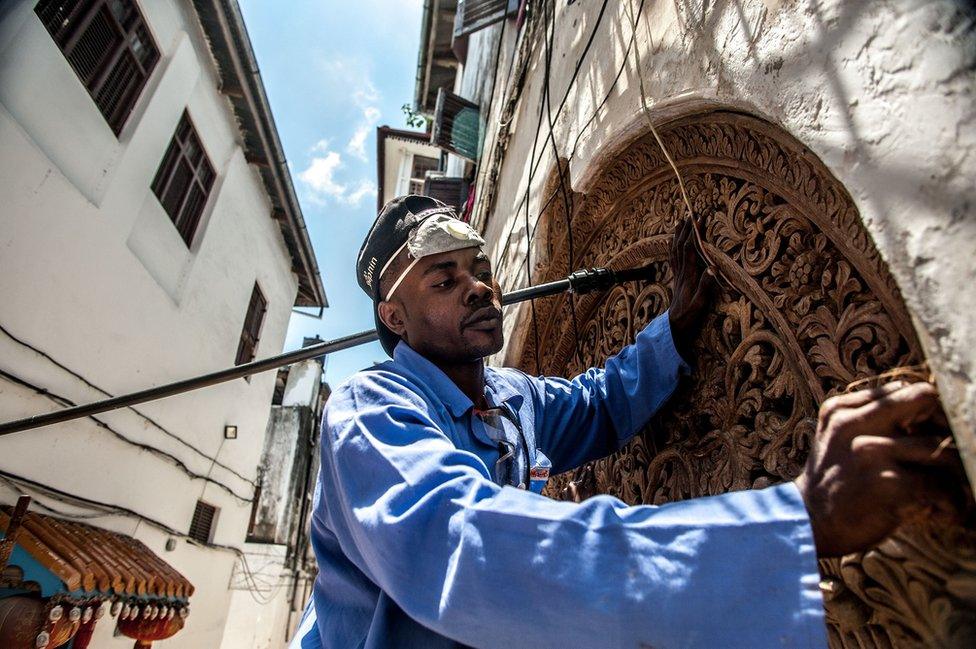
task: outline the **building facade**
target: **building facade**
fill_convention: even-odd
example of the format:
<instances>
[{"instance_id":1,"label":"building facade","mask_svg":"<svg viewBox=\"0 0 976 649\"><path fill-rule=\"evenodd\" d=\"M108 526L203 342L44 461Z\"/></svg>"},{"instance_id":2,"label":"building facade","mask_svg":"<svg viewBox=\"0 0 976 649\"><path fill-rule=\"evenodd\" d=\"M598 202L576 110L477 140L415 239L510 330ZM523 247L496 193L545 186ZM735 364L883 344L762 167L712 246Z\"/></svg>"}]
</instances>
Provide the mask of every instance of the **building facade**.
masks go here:
<instances>
[{"instance_id":1,"label":"building facade","mask_svg":"<svg viewBox=\"0 0 976 649\"><path fill-rule=\"evenodd\" d=\"M656 503L770 484L793 478L803 465L819 402L851 385L889 371L936 380L971 482L976 473L976 374L971 353L974 339L974 193L976 16L970 2L778 2L683 3L468 0L452 6L433 0L425 3L415 107L431 115L433 140L449 153L446 169L474 177L471 219L484 235L502 287L508 290L563 277L579 267L651 265L651 281L581 298L566 296L508 307L505 348L494 361L536 372L570 375L614 353L668 303L668 244L678 219L695 213L703 250L723 286L700 342L693 377L641 437L621 453L558 480L549 495L577 499L608 492L632 503ZM822 564L823 589L832 646L966 646L976 634L976 607L961 591L976 583L972 521L919 521L868 553ZM461 111L477 112L478 133L472 139Z\"/></svg>"},{"instance_id":2,"label":"building facade","mask_svg":"<svg viewBox=\"0 0 976 649\"><path fill-rule=\"evenodd\" d=\"M311 591L317 568L309 540L309 523L319 464L318 443L322 412L330 393L329 385L323 382L325 358L319 357L291 365L278 372L257 480L258 485L243 551L247 559L247 572L243 561L236 566L230 586L234 592L222 645L226 649L241 647L264 649L283 646L294 634ZM306 345L321 342L318 338L305 340Z\"/></svg>"},{"instance_id":3,"label":"building facade","mask_svg":"<svg viewBox=\"0 0 976 649\"><path fill-rule=\"evenodd\" d=\"M17 0L0 5L0 194L3 198L0 265L0 412L4 421L170 382L281 352L292 307L328 305L241 14L235 2L168 0L164 2L87 0L82 2ZM168 566L193 586L193 593L177 602L189 610L173 646L220 647L239 575L257 589L244 556L275 384L274 373L266 373L131 408L0 438L0 503L12 504L19 492L33 496L31 511L58 520L78 521L143 545L146 563ZM118 635L120 610L101 604L102 620L94 626L91 647L131 647L134 636ZM148 603L131 594L131 608L147 619L170 618L175 605ZM152 633L165 638L160 622ZM143 565L146 580L156 575Z\"/></svg>"}]
</instances>

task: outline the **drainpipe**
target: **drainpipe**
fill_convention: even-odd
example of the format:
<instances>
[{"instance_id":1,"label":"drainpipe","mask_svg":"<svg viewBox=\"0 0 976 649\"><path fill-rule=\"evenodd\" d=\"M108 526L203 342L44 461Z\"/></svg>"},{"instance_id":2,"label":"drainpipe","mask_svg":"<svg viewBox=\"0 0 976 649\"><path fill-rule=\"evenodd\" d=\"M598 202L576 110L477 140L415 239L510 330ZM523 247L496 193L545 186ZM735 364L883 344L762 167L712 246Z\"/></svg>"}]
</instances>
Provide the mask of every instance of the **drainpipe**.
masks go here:
<instances>
[{"instance_id":1,"label":"drainpipe","mask_svg":"<svg viewBox=\"0 0 976 649\"><path fill-rule=\"evenodd\" d=\"M434 3L438 0L424 0L422 19L422 29L420 37L420 42L421 46L418 53L417 68L415 78L415 88L414 107L418 112L423 102L425 91L423 87L423 79L426 68L426 60L430 45L430 34L433 21Z\"/></svg>"}]
</instances>

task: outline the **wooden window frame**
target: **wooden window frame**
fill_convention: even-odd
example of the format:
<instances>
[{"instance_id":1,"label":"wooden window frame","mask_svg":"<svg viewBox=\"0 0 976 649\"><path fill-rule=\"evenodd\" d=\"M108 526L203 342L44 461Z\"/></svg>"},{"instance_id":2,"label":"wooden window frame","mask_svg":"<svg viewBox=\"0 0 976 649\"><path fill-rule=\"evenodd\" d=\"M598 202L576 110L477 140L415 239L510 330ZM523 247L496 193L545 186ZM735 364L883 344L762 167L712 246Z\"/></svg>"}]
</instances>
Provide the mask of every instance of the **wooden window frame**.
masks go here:
<instances>
[{"instance_id":1,"label":"wooden window frame","mask_svg":"<svg viewBox=\"0 0 976 649\"><path fill-rule=\"evenodd\" d=\"M67 0L42 0L35 5L36 14L87 90L115 135L119 135L133 110L160 58L159 48L136 0L79 0L63 10L58 6L72 4ZM112 7L121 7L126 13L120 17Z\"/></svg>"},{"instance_id":2,"label":"wooden window frame","mask_svg":"<svg viewBox=\"0 0 976 649\"><path fill-rule=\"evenodd\" d=\"M454 38L459 39L499 22L509 16L518 12L521 0L459 0L455 15Z\"/></svg>"},{"instance_id":3,"label":"wooden window frame","mask_svg":"<svg viewBox=\"0 0 976 649\"><path fill-rule=\"evenodd\" d=\"M408 193L413 194L422 194L427 171L438 171L440 167L440 162L439 158L414 153L411 158L411 164L410 175L408 181ZM428 168L425 163L419 166L423 167L418 170L418 162L421 160L434 160L434 168Z\"/></svg>"},{"instance_id":4,"label":"wooden window frame","mask_svg":"<svg viewBox=\"0 0 976 649\"><path fill-rule=\"evenodd\" d=\"M466 205L470 185L463 177L429 176L425 180L423 187L423 195L434 198L450 206L455 208L460 218L466 221L468 217L464 212Z\"/></svg>"},{"instance_id":5,"label":"wooden window frame","mask_svg":"<svg viewBox=\"0 0 976 649\"><path fill-rule=\"evenodd\" d=\"M184 111L164 155L151 186L154 193L169 216L186 245L190 247L198 229L204 209L209 199L216 175L213 165L187 111ZM182 183L181 187L173 183Z\"/></svg>"},{"instance_id":6,"label":"wooden window frame","mask_svg":"<svg viewBox=\"0 0 976 649\"><path fill-rule=\"evenodd\" d=\"M255 282L248 305L242 329L238 348L235 360L235 365L240 365L252 361L256 355L256 351L267 310L268 303L258 284Z\"/></svg>"},{"instance_id":7,"label":"wooden window frame","mask_svg":"<svg viewBox=\"0 0 976 649\"><path fill-rule=\"evenodd\" d=\"M452 153L477 163L483 142L484 130L483 120L478 104L445 89L439 88L430 138L430 143Z\"/></svg>"}]
</instances>

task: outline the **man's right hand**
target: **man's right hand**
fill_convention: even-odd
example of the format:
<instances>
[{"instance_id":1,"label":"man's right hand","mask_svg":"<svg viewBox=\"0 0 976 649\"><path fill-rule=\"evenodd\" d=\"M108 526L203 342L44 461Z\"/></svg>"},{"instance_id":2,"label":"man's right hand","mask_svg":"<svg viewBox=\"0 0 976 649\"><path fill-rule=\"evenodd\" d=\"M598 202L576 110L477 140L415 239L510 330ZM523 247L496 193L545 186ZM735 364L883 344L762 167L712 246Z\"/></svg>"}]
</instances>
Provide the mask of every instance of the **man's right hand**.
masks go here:
<instances>
[{"instance_id":1,"label":"man's right hand","mask_svg":"<svg viewBox=\"0 0 976 649\"><path fill-rule=\"evenodd\" d=\"M957 485L950 484L960 478L961 464L955 451L945 451L940 445L950 433L934 387L926 383L911 384L893 383L881 387L833 397L824 402L820 408L818 426L806 466L796 482L809 513L818 555L824 558L868 549L892 532L907 517L924 509L953 510L951 492Z\"/></svg>"}]
</instances>

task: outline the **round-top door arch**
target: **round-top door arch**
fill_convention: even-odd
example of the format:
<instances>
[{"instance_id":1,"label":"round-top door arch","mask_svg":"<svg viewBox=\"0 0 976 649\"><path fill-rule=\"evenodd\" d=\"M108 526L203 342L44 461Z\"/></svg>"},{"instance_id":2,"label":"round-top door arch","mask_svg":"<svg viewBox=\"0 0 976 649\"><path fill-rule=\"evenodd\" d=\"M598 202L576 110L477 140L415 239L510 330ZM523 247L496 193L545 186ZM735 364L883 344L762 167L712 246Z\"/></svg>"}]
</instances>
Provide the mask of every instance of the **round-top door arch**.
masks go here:
<instances>
[{"instance_id":1,"label":"round-top door arch","mask_svg":"<svg viewBox=\"0 0 976 649\"><path fill-rule=\"evenodd\" d=\"M854 381L894 368L916 365L925 360L900 293L865 228L849 193L810 150L777 126L752 116L724 110L683 116L658 128L683 177L707 251L726 279L695 347L694 371L664 409L634 441L618 454L551 481L549 496L575 499L606 492L631 503L657 504L773 484L796 478L805 460L819 404ZM534 283L562 278L574 268L601 266L624 268L653 263L656 277L648 283L619 286L601 295L565 296L536 302L534 320L513 344L507 357L529 372L568 376L601 363L632 339L640 328L668 307L670 275L667 252L676 223L685 211L676 177L649 132L603 163L584 194L573 194L553 170L542 195L552 199L540 219L533 242ZM832 646L963 646L976 636L976 536L961 525L919 521L865 554L821 562Z\"/></svg>"}]
</instances>

